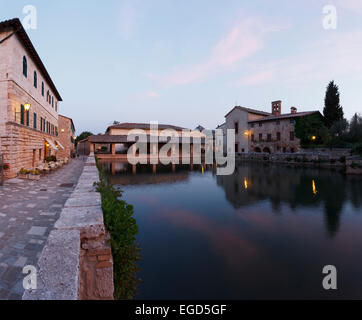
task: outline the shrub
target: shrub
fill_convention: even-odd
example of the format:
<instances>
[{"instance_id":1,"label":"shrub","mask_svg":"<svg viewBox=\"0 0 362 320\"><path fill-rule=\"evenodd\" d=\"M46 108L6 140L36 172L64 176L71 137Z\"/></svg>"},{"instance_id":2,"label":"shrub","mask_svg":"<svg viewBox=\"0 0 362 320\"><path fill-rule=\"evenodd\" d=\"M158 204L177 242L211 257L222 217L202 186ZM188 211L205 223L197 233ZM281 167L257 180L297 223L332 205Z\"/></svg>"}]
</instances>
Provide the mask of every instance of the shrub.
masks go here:
<instances>
[{"instance_id":1,"label":"shrub","mask_svg":"<svg viewBox=\"0 0 362 320\"><path fill-rule=\"evenodd\" d=\"M10 165L7 163L6 162L3 166L4 171L5 170L9 170L10 169Z\"/></svg>"},{"instance_id":2,"label":"shrub","mask_svg":"<svg viewBox=\"0 0 362 320\"><path fill-rule=\"evenodd\" d=\"M352 154L357 155L361 155L362 157L362 143L357 143L359 144L355 144L352 149L351 152Z\"/></svg>"},{"instance_id":3,"label":"shrub","mask_svg":"<svg viewBox=\"0 0 362 320\"><path fill-rule=\"evenodd\" d=\"M22 168L21 168L19 172L19 174L28 174L31 172L29 170Z\"/></svg>"},{"instance_id":4,"label":"shrub","mask_svg":"<svg viewBox=\"0 0 362 320\"><path fill-rule=\"evenodd\" d=\"M33 175L40 175L40 171L37 169L33 170L30 170L30 174Z\"/></svg>"},{"instance_id":5,"label":"shrub","mask_svg":"<svg viewBox=\"0 0 362 320\"><path fill-rule=\"evenodd\" d=\"M122 191L118 190L113 186L108 184L105 173L97 161L97 166L99 171L100 181L97 185L97 189L101 194L104 219L105 226L111 237L110 242L112 249L112 253L114 264L114 283L115 291L114 295L115 299L132 299L136 293L139 281L135 274L140 270L136 262L140 260L140 249L136 244L136 235L138 232L138 227L136 221L133 217L133 207L121 199L122 195Z\"/></svg>"},{"instance_id":6,"label":"shrub","mask_svg":"<svg viewBox=\"0 0 362 320\"><path fill-rule=\"evenodd\" d=\"M47 163L52 162L56 162L57 160L56 156L52 155L53 156L49 156L45 158L45 160Z\"/></svg>"}]
</instances>

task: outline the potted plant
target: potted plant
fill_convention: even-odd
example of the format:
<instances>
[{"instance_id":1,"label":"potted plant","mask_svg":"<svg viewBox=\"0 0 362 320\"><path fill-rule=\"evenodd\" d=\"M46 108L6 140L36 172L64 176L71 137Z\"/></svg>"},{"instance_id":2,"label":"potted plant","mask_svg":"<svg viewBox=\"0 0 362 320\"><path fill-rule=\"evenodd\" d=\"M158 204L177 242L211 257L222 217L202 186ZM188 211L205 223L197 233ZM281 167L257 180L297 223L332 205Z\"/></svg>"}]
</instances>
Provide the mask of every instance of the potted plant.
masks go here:
<instances>
[{"instance_id":1,"label":"potted plant","mask_svg":"<svg viewBox=\"0 0 362 320\"><path fill-rule=\"evenodd\" d=\"M36 181L40 180L40 171L37 169L33 169L35 170L31 170L29 176L28 175L29 180L38 180Z\"/></svg>"},{"instance_id":2,"label":"potted plant","mask_svg":"<svg viewBox=\"0 0 362 320\"><path fill-rule=\"evenodd\" d=\"M18 174L18 177L21 179L28 179L29 174L29 170L27 170L23 168L21 168Z\"/></svg>"},{"instance_id":3,"label":"potted plant","mask_svg":"<svg viewBox=\"0 0 362 320\"><path fill-rule=\"evenodd\" d=\"M9 170L10 169L10 165L8 163L4 163L6 164L3 164L3 169L5 170Z\"/></svg>"}]
</instances>

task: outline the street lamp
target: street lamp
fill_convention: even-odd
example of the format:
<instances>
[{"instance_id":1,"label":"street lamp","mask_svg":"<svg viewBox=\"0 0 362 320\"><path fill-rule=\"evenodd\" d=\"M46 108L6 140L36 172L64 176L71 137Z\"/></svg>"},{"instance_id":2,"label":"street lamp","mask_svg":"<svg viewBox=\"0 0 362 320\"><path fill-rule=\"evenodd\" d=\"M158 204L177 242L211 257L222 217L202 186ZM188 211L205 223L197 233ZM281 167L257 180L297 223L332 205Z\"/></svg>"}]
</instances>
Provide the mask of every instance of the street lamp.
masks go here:
<instances>
[{"instance_id":1,"label":"street lamp","mask_svg":"<svg viewBox=\"0 0 362 320\"><path fill-rule=\"evenodd\" d=\"M316 140L316 136L312 136L311 138L314 142Z\"/></svg>"},{"instance_id":2,"label":"street lamp","mask_svg":"<svg viewBox=\"0 0 362 320\"><path fill-rule=\"evenodd\" d=\"M31 105L27 103L28 104L24 104L24 107L25 111L29 111L31 106Z\"/></svg>"}]
</instances>

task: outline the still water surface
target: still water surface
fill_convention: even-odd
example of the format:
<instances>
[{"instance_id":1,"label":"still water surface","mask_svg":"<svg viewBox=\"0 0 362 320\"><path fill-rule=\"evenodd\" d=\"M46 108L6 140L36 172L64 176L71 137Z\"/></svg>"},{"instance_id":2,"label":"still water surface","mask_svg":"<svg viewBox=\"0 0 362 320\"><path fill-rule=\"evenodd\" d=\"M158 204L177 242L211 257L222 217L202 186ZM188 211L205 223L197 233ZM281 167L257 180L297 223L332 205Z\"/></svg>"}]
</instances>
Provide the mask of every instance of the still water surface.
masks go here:
<instances>
[{"instance_id":1,"label":"still water surface","mask_svg":"<svg viewBox=\"0 0 362 320\"><path fill-rule=\"evenodd\" d=\"M141 270L138 276L143 280L136 299L265 299L362 298L362 177L347 176L337 171L296 168L274 165L252 164L240 165L232 176L216 176L214 166L161 166L141 165L136 168L124 163L105 163L104 167L108 168L110 181L124 190L124 200L133 205L139 229L138 242L142 250ZM325 265L335 265L338 271L338 291L325 291L322 286L322 270Z\"/></svg>"}]
</instances>

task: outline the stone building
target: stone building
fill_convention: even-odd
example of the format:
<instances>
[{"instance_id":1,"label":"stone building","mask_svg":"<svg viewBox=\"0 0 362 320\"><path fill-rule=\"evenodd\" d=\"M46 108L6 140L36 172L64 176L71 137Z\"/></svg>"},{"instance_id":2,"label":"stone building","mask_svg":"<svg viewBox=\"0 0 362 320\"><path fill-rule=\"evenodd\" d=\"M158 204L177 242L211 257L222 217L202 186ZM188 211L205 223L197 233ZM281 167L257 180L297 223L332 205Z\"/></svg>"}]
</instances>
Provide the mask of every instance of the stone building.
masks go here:
<instances>
[{"instance_id":1,"label":"stone building","mask_svg":"<svg viewBox=\"0 0 362 320\"><path fill-rule=\"evenodd\" d=\"M72 119L68 117L59 114L58 121L59 134L58 138L64 149L59 150L58 152L58 156L62 158L69 158L74 154L75 150L75 127Z\"/></svg>"},{"instance_id":2,"label":"stone building","mask_svg":"<svg viewBox=\"0 0 362 320\"><path fill-rule=\"evenodd\" d=\"M14 19L0 22L0 153L4 155L5 163L9 164L10 168L4 172L7 178L15 177L18 171L22 168L28 169L35 167L45 160L47 156L56 154L62 147L58 140L58 121L59 103L62 99L45 67L30 40L19 19Z\"/></svg>"},{"instance_id":3,"label":"stone building","mask_svg":"<svg viewBox=\"0 0 362 320\"><path fill-rule=\"evenodd\" d=\"M239 106L235 106L225 117L225 124L221 125L223 130L235 129L235 145L234 150L226 150L226 139L224 139L224 152L233 153L231 152L240 153L248 153L249 151L248 123L250 121L260 119L270 115L268 112L260 111L255 109L247 108Z\"/></svg>"},{"instance_id":4,"label":"stone building","mask_svg":"<svg viewBox=\"0 0 362 320\"><path fill-rule=\"evenodd\" d=\"M291 106L291 112L287 114L282 114L282 100L272 102L271 113L266 112L254 109L236 106L225 116L226 122L216 129L222 129L224 133L224 152L234 152L237 154L255 152L275 153L276 152L297 152L300 148L300 140L296 138L294 126L297 118L311 115L316 113L320 114L319 111L301 112L297 112L297 108ZM226 150L226 129L235 129L235 150Z\"/></svg>"},{"instance_id":5,"label":"stone building","mask_svg":"<svg viewBox=\"0 0 362 320\"><path fill-rule=\"evenodd\" d=\"M314 114L319 114L319 111L301 112L297 113L297 108L291 106L291 112L287 114L282 114L282 101L272 102L272 115L255 120L249 121L249 132L248 136L250 140L250 148L251 152L276 153L280 152L287 153L293 153L298 152L301 147L300 145L300 141L295 134L295 127L296 119Z\"/></svg>"}]
</instances>

